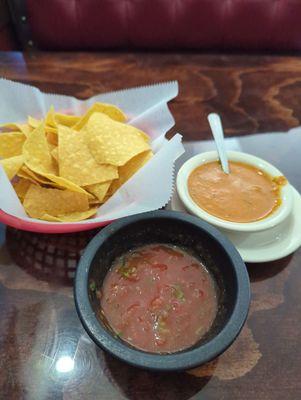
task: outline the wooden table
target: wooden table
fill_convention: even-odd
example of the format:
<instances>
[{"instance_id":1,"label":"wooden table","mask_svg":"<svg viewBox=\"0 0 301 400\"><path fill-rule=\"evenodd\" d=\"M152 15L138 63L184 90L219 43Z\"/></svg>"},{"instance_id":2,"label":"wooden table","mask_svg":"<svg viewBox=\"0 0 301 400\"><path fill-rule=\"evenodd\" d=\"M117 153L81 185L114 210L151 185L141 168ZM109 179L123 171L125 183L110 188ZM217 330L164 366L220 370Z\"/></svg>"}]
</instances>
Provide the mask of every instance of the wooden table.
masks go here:
<instances>
[{"instance_id":1,"label":"wooden table","mask_svg":"<svg viewBox=\"0 0 301 400\"><path fill-rule=\"evenodd\" d=\"M252 304L247 322L237 341L219 358L193 371L169 374L152 373L130 367L104 353L93 344L81 326L75 311L72 292L72 276L81 251L94 232L60 236L49 236L18 231L0 226L0 398L37 400L52 399L116 400L121 399L167 400L210 399L301 399L301 337L300 333L301 303L301 251L276 262L249 265L252 293ZM195 54L136 54L46 53L26 55L19 53L0 53L0 76L39 86L42 90L73 95L82 99L101 92L174 79L179 80L180 94L170 105L176 120L176 130L184 134L186 141L210 138L205 114L213 110L222 115L227 136L289 129L300 124L301 112L301 59L289 57L201 55ZM300 192L301 188L297 167L287 153L285 162L288 173ZM281 149L273 149L276 162Z\"/></svg>"}]
</instances>

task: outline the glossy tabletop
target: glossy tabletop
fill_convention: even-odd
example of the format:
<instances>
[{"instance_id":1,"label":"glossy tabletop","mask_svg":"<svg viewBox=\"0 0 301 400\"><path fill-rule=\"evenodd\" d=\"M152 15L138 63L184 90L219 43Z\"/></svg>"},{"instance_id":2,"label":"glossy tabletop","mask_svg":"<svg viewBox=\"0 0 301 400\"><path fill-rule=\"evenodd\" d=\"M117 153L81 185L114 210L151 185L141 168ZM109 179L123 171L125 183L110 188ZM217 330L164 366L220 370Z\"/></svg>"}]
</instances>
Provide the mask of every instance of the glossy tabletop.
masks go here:
<instances>
[{"instance_id":1,"label":"glossy tabletop","mask_svg":"<svg viewBox=\"0 0 301 400\"><path fill-rule=\"evenodd\" d=\"M263 264L249 264L248 269L251 281L252 299L248 320L239 337L231 347L217 359L192 371L166 374L148 372L130 367L106 354L94 345L82 327L75 310L72 288L74 272L82 250L96 231L65 235L46 235L23 232L0 225L0 399L52 400L63 399L105 400L136 399L154 400L219 399L301 399L301 284L301 250L281 260ZM285 131L301 124L301 59L290 57L199 55L194 53L176 54L147 54L37 53L26 55L19 53L0 53L0 76L36 85L43 90L85 98L101 92L168 80L179 80L180 94L170 105L177 124L171 133L178 131L182 133L186 142L187 155L206 150L211 143L199 141L210 137L205 115L212 111L220 113L223 119L226 136L247 135L260 131L260 135L228 139L227 146L236 146L268 159L281 169L297 189L301 192L301 136L297 134L272 134L267 132Z\"/></svg>"}]
</instances>

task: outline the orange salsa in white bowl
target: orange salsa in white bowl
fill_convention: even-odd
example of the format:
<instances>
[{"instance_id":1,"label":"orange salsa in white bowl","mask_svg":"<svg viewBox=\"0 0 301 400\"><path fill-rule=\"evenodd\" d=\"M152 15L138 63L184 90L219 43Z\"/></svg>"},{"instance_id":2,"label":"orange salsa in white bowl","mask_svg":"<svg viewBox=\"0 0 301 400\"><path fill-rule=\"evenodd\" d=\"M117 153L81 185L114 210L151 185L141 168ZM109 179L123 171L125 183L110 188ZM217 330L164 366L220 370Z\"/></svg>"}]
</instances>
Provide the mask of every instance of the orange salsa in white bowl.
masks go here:
<instances>
[{"instance_id":1,"label":"orange salsa in white bowl","mask_svg":"<svg viewBox=\"0 0 301 400\"><path fill-rule=\"evenodd\" d=\"M224 174L218 161L217 152L213 151L194 156L183 164L177 175L177 190L181 200L188 211L205 220L223 229L238 231L259 231L271 228L282 222L292 210L293 202L292 190L290 184L279 170L264 160L249 154L231 151L227 152L229 160L230 174Z\"/></svg>"}]
</instances>

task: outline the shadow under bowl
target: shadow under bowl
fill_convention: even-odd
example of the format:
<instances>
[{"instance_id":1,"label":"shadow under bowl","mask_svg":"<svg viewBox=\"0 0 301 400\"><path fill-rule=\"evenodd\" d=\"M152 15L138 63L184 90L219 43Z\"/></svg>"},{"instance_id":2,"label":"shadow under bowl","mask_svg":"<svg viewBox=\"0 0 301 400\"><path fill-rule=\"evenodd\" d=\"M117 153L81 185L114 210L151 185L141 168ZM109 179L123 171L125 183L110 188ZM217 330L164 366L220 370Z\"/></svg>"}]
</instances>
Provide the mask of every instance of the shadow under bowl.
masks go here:
<instances>
[{"instance_id":1,"label":"shadow under bowl","mask_svg":"<svg viewBox=\"0 0 301 400\"><path fill-rule=\"evenodd\" d=\"M87 247L79 263L76 274L74 291L76 308L82 323L88 334L96 344L116 357L132 365L148 369L165 371L189 369L200 365L211 360L226 350L236 338L242 328L247 316L250 300L250 286L248 274L245 265L236 249L228 239L215 228L198 218L177 212L169 211L155 211L136 215L121 219L106 227L95 236ZM121 255L131 249L152 243L162 243L180 246L198 258L207 268L215 281L218 294L218 311L215 319L209 331L194 346L175 353L164 354L150 353L137 349L116 336L100 313L100 303L95 293L95 287L90 288L90 282L95 282L97 290L101 288L104 279L114 260Z\"/></svg>"}]
</instances>

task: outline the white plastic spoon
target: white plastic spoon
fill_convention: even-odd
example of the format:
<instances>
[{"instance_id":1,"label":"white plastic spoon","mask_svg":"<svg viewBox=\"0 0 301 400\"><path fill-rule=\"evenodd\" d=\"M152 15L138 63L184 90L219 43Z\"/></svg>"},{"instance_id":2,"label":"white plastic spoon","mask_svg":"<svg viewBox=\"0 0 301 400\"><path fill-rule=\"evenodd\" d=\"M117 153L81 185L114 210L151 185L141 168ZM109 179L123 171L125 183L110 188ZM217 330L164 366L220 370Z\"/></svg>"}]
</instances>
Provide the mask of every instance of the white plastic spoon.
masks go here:
<instances>
[{"instance_id":1,"label":"white plastic spoon","mask_svg":"<svg viewBox=\"0 0 301 400\"><path fill-rule=\"evenodd\" d=\"M219 158L221 163L222 169L226 174L229 174L229 167L228 160L225 147L224 136L221 120L219 115L215 113L210 113L207 118L208 118L209 123L215 142L215 144L217 148Z\"/></svg>"}]
</instances>

